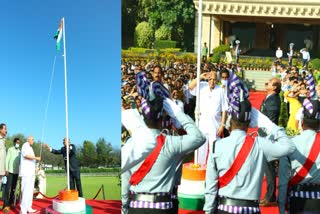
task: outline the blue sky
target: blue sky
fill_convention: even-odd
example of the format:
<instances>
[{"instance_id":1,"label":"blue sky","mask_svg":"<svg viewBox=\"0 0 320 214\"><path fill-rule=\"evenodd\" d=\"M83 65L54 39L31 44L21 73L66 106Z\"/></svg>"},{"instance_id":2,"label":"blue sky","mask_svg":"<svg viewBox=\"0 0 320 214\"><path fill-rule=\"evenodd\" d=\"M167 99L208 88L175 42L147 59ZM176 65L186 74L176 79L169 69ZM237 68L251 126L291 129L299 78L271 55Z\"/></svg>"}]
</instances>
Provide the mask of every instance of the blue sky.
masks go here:
<instances>
[{"instance_id":1,"label":"blue sky","mask_svg":"<svg viewBox=\"0 0 320 214\"><path fill-rule=\"evenodd\" d=\"M121 1L91 0L64 1L60 0L52 1L19 1L7 0L0 3L1 34L0 67L1 90L0 109L0 121L7 124L9 136L20 132L26 136L33 135L37 141L41 139L44 118L54 57L57 56L54 76L44 135L44 141L54 147L60 148L65 132L64 76L62 51L57 54L55 48L55 41L53 37L58 27L61 18L65 16L68 79L69 135L72 143L80 145L85 140L89 140L95 143L102 136L115 147L120 148L120 52L121 32L120 28L121 18Z\"/></svg>"}]
</instances>

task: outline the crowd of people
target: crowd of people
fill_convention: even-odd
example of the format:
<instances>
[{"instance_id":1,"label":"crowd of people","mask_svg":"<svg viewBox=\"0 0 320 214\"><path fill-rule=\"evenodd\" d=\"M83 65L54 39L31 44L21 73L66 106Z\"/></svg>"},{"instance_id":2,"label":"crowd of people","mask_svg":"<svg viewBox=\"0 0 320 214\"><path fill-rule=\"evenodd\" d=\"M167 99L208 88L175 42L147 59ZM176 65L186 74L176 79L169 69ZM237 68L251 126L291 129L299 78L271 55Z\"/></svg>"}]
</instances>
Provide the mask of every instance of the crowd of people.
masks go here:
<instances>
[{"instance_id":1,"label":"crowd of people","mask_svg":"<svg viewBox=\"0 0 320 214\"><path fill-rule=\"evenodd\" d=\"M11 209L15 209L18 200L20 203L20 214L34 213L38 211L38 210L32 208L32 204L35 194L33 193L38 192L37 198L42 198L42 195L46 195L46 176L41 164L39 164L41 157L35 155L32 145L34 144L34 137L32 136L27 137L27 141L21 145L21 142L19 138L14 138L12 147L6 149L5 138L7 134L7 126L3 122L0 126L0 186L2 186L2 198L3 202L2 211L5 213L9 213ZM75 146L70 143L70 139L68 140L64 139L63 142L64 146L59 150L55 150L46 144L42 144L54 154L62 154L66 164L66 148L69 144L70 151L69 153L70 163L70 189L75 189L75 183L80 197L83 197L80 178L80 168L76 156ZM16 190L19 176L21 177L20 186L20 194L16 194ZM21 194L21 200L16 196ZM34 189L37 185L37 190ZM35 181L37 176L37 182Z\"/></svg>"},{"instance_id":2,"label":"crowd of people","mask_svg":"<svg viewBox=\"0 0 320 214\"><path fill-rule=\"evenodd\" d=\"M315 84L312 70L305 66L299 69L295 66L281 64L280 60L275 61L271 69L272 77L265 85L267 94L259 110L252 107L248 99L249 93L245 83L239 76L243 76L242 70L239 64L221 64L202 63L201 70L199 92L197 90L196 65L181 62L169 63L152 61L148 62L130 62L121 64L122 80L121 96L122 104L123 142L122 153L122 197L123 213L177 213L176 191L181 175L181 162L187 153L198 149L198 163L207 165L205 200L204 210L208 213L260 213L260 206L268 206L278 204L280 213L284 213L286 203L289 203L289 213L297 213L306 210L315 213L320 211L318 193L319 186L318 169L320 162L316 150L312 149L319 140L320 104L319 106L320 86ZM280 114L288 114L287 131L278 125ZM267 192L264 199L260 201L261 186L264 174L267 179ZM248 127L258 127L258 136L248 134ZM279 173L279 195L277 200L276 193L276 178ZM281 102L286 102L288 112L281 112ZM194 109L198 92L200 96L199 109ZM315 157L308 164L310 149ZM301 175L306 163L309 171ZM159 143L158 136L164 136L165 140ZM194 121L198 117L199 125L195 126ZM193 140L193 144L188 145L188 139ZM314 194L309 193L313 187ZM287 136L291 132L295 136ZM283 98L279 95L283 91ZM279 165L278 173L275 169Z\"/></svg>"}]
</instances>

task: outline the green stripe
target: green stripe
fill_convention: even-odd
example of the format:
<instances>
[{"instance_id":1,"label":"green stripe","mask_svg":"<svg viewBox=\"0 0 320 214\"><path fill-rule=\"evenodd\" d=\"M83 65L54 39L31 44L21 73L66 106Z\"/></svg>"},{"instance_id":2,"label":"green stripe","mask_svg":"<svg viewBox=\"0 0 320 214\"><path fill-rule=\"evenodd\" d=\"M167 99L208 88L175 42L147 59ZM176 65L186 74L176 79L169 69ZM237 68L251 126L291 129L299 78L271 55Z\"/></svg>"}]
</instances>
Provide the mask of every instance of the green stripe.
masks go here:
<instances>
[{"instance_id":1,"label":"green stripe","mask_svg":"<svg viewBox=\"0 0 320 214\"><path fill-rule=\"evenodd\" d=\"M187 210L203 210L204 203L205 201L204 196L202 199L198 199L184 198L178 197L179 203L179 208Z\"/></svg>"},{"instance_id":2,"label":"green stripe","mask_svg":"<svg viewBox=\"0 0 320 214\"><path fill-rule=\"evenodd\" d=\"M56 43L56 50L59 51L60 51L60 42L58 43Z\"/></svg>"},{"instance_id":3,"label":"green stripe","mask_svg":"<svg viewBox=\"0 0 320 214\"><path fill-rule=\"evenodd\" d=\"M57 39L60 32L59 29L55 34L54 39Z\"/></svg>"},{"instance_id":4,"label":"green stripe","mask_svg":"<svg viewBox=\"0 0 320 214\"><path fill-rule=\"evenodd\" d=\"M204 195L203 194L199 195L191 195L178 192L178 197L187 198L192 198L199 199L204 198Z\"/></svg>"}]
</instances>

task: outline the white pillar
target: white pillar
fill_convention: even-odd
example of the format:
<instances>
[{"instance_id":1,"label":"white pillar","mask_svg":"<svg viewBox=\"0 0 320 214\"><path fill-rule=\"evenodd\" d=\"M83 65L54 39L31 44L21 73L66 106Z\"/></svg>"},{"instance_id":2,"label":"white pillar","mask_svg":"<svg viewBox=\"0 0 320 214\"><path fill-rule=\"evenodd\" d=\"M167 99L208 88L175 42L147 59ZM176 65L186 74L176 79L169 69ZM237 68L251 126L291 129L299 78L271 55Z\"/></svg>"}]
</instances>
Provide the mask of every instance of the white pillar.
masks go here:
<instances>
[{"instance_id":1,"label":"white pillar","mask_svg":"<svg viewBox=\"0 0 320 214\"><path fill-rule=\"evenodd\" d=\"M202 46L204 42L206 42L209 49L209 53L212 53L212 50L217 47L221 44L221 40L223 40L222 35L222 25L221 27L222 22L218 19L206 14L204 14L202 18L203 23L202 26ZM195 27L194 48L194 52L197 53L197 49L198 49L197 45L198 33L198 13L196 13L195 22Z\"/></svg>"},{"instance_id":2,"label":"white pillar","mask_svg":"<svg viewBox=\"0 0 320 214\"><path fill-rule=\"evenodd\" d=\"M220 40L224 39L220 37L222 37L222 25L221 27L222 23L221 20L214 18L212 20L212 49L213 49L219 46L220 44Z\"/></svg>"}]
</instances>

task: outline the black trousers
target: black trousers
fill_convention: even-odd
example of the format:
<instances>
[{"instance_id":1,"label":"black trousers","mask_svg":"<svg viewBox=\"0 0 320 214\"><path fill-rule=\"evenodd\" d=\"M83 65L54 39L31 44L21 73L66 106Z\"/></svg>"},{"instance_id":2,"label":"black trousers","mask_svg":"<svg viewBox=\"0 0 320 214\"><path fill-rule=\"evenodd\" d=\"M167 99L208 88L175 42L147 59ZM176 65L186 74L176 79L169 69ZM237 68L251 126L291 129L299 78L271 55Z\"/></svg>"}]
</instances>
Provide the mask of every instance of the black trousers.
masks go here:
<instances>
[{"instance_id":1,"label":"black trousers","mask_svg":"<svg viewBox=\"0 0 320 214\"><path fill-rule=\"evenodd\" d=\"M177 199L172 199L173 205L173 213L178 213L179 207L179 200Z\"/></svg>"},{"instance_id":2,"label":"black trousers","mask_svg":"<svg viewBox=\"0 0 320 214\"><path fill-rule=\"evenodd\" d=\"M165 209L167 210L159 209L142 208L131 208L131 206L128 210L128 214L177 214L177 212L176 212L172 209Z\"/></svg>"},{"instance_id":3,"label":"black trousers","mask_svg":"<svg viewBox=\"0 0 320 214\"><path fill-rule=\"evenodd\" d=\"M4 195L4 202L3 207L9 206L13 204L14 202L14 193L15 191L18 178L18 174L9 173L8 178L7 176L7 181L5 190Z\"/></svg>"},{"instance_id":4,"label":"black trousers","mask_svg":"<svg viewBox=\"0 0 320 214\"><path fill-rule=\"evenodd\" d=\"M69 180L70 189L71 189L75 190L75 186L76 184L76 188L79 193L79 197L83 197L82 187L81 182L80 175L80 171L70 171L70 182Z\"/></svg>"},{"instance_id":5,"label":"black trousers","mask_svg":"<svg viewBox=\"0 0 320 214\"><path fill-rule=\"evenodd\" d=\"M204 62L204 64L207 60L207 56L202 56L202 62Z\"/></svg>"},{"instance_id":6,"label":"black trousers","mask_svg":"<svg viewBox=\"0 0 320 214\"><path fill-rule=\"evenodd\" d=\"M318 199L309 199L299 198L291 197L290 200L289 213L292 214L319 214L320 212L320 200Z\"/></svg>"},{"instance_id":7,"label":"black trousers","mask_svg":"<svg viewBox=\"0 0 320 214\"><path fill-rule=\"evenodd\" d=\"M267 191L265 195L264 199L270 202L272 202L276 201L276 174L275 165L275 161L270 161L272 162L267 162L265 169L266 178L267 184Z\"/></svg>"},{"instance_id":8,"label":"black trousers","mask_svg":"<svg viewBox=\"0 0 320 214\"><path fill-rule=\"evenodd\" d=\"M288 59L288 63L291 68L292 65L292 57L289 57Z\"/></svg>"},{"instance_id":9,"label":"black trousers","mask_svg":"<svg viewBox=\"0 0 320 214\"><path fill-rule=\"evenodd\" d=\"M308 65L309 61L307 59L303 59L303 66L306 66L306 69L308 69Z\"/></svg>"}]
</instances>

